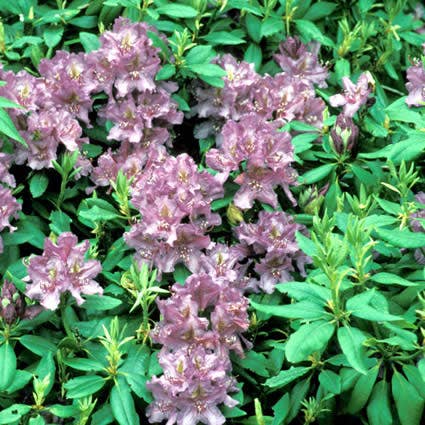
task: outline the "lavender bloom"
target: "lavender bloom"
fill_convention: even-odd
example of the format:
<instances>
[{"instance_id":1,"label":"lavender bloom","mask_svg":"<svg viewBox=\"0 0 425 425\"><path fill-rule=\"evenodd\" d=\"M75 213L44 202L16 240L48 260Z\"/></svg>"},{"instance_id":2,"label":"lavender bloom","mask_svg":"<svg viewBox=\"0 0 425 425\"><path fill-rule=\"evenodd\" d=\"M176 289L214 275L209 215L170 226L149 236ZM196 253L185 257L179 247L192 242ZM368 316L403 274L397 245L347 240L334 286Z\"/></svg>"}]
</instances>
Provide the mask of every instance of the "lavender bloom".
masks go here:
<instances>
[{"instance_id":1,"label":"lavender bloom","mask_svg":"<svg viewBox=\"0 0 425 425\"><path fill-rule=\"evenodd\" d=\"M18 219L18 213L21 209L21 206L13 196L11 190L0 185L0 232L4 230L8 226L10 233L17 229L10 224L9 220L13 218ZM0 253L4 252L3 251L3 242L0 236Z\"/></svg>"},{"instance_id":2,"label":"lavender bloom","mask_svg":"<svg viewBox=\"0 0 425 425\"><path fill-rule=\"evenodd\" d=\"M144 170L133 183L132 194L132 203L141 212L142 220L134 225L130 231L125 236L126 242L132 247L136 248L139 259L143 261L152 261L160 271L169 272L174 270L174 265L178 262L183 262L191 269L196 269L201 250L209 247L211 243L210 238L204 234L212 227L221 223L220 216L211 212L211 201L222 196L223 192L222 181L206 172L198 172L196 164L188 155L183 154L176 157L168 156L159 156L148 163Z\"/></svg>"},{"instance_id":3,"label":"lavender bloom","mask_svg":"<svg viewBox=\"0 0 425 425\"><path fill-rule=\"evenodd\" d=\"M344 93L334 95L329 98L329 102L333 107L344 106L343 113L347 116L352 118L362 105L366 103L369 95L374 87L374 80L371 74L368 71L361 74L356 84L355 84L347 77L343 77L342 80L344 88Z\"/></svg>"},{"instance_id":4,"label":"lavender bloom","mask_svg":"<svg viewBox=\"0 0 425 425\"><path fill-rule=\"evenodd\" d=\"M327 69L319 64L318 54L320 46L317 42L312 42L305 45L302 43L298 37L288 37L279 47L280 54L273 55L276 61L285 73L292 77L305 81L311 84L316 84L320 87L327 87L326 80L328 73Z\"/></svg>"},{"instance_id":5,"label":"lavender bloom","mask_svg":"<svg viewBox=\"0 0 425 425\"><path fill-rule=\"evenodd\" d=\"M236 263L239 256L222 246L217 250L210 251L216 256L216 260L208 261L205 256L204 264L218 264L214 268L218 278L202 272L189 277L184 286L174 284L172 297L164 301L157 301L162 317L161 322L157 324L152 333L152 338L163 345L159 355L159 360L164 372L161 377L153 377L146 387L153 392L154 402L148 407L147 414L150 422L160 422L166 419L168 424L176 424L194 425L200 422L206 424L223 424L226 420L218 408L221 403L233 408L237 403L227 393L237 391L235 379L231 375L231 363L228 353L233 350L242 357L243 351L241 333L247 330L249 323L247 311L249 303L240 290L224 277L236 278L238 274L229 273ZM222 253L227 256L227 262L223 260Z\"/></svg>"},{"instance_id":6,"label":"lavender bloom","mask_svg":"<svg viewBox=\"0 0 425 425\"><path fill-rule=\"evenodd\" d=\"M92 110L92 104L91 93L95 90L96 86L89 77L87 63L86 59L87 55L82 53L76 54L72 54L65 51L58 51L52 59L45 59L40 62L39 70L45 84L49 97L45 103L44 108L54 107L59 110L63 108L75 117L89 125L88 113Z\"/></svg>"},{"instance_id":7,"label":"lavender bloom","mask_svg":"<svg viewBox=\"0 0 425 425\"><path fill-rule=\"evenodd\" d=\"M16 185L15 179L13 175L9 173L9 169L11 160L11 155L6 154L0 152L0 182L4 183L11 187L15 187Z\"/></svg>"},{"instance_id":8,"label":"lavender bloom","mask_svg":"<svg viewBox=\"0 0 425 425\"><path fill-rule=\"evenodd\" d=\"M271 212L260 211L257 224L243 223L236 228L236 235L244 246L251 247L253 256L263 255L264 256L255 267L255 271L261 276L259 286L263 290L268 293L273 292L275 284L282 280L291 280L289 273L295 271L294 262L301 274L305 275L304 266L311 261L299 248L295 238L296 230L306 234L305 226L295 223L291 216L283 212Z\"/></svg>"},{"instance_id":9,"label":"lavender bloom","mask_svg":"<svg viewBox=\"0 0 425 425\"><path fill-rule=\"evenodd\" d=\"M425 70L424 65L422 61L417 61L414 65L407 70L407 80L406 87L408 91L408 96L405 102L410 106L423 106L425 102Z\"/></svg>"},{"instance_id":10,"label":"lavender bloom","mask_svg":"<svg viewBox=\"0 0 425 425\"><path fill-rule=\"evenodd\" d=\"M46 237L43 255L31 257L28 268L29 279L33 282L27 286L26 294L29 298L39 300L41 305L47 309L54 310L59 306L61 294L69 291L76 300L78 305L82 304L84 301L80 294L102 294L104 289L93 279L101 270L101 265L99 261L95 260L85 260L84 257L89 247L89 242L85 240L82 244L77 245L78 241L77 237L68 231L59 236L56 243Z\"/></svg>"},{"instance_id":11,"label":"lavender bloom","mask_svg":"<svg viewBox=\"0 0 425 425\"><path fill-rule=\"evenodd\" d=\"M252 95L252 91L260 80L261 76L255 72L253 64L245 62L237 62L235 58L228 53L216 61L228 74L223 78L225 86L221 89L211 87L207 88L196 87L195 92L195 96L199 103L192 108L192 113L197 113L201 118L210 117L220 117L220 118L237 120L246 113L253 112Z\"/></svg>"},{"instance_id":12,"label":"lavender bloom","mask_svg":"<svg viewBox=\"0 0 425 425\"><path fill-rule=\"evenodd\" d=\"M199 345L195 347L187 346L175 352L160 350L159 361L164 370L164 375L158 378L154 376L147 386L154 396L154 402L147 408L147 415L151 423L161 422L167 418L167 424L190 425L201 423L209 425L220 425L225 423L225 418L217 406L223 403L229 407L233 407L238 403L226 394L237 390L234 378L228 375L231 365L229 359L225 358L214 350Z\"/></svg>"},{"instance_id":13,"label":"lavender bloom","mask_svg":"<svg viewBox=\"0 0 425 425\"><path fill-rule=\"evenodd\" d=\"M296 182L296 172L290 167L293 160L293 149L289 133L277 131L277 124L264 121L258 116L254 114L244 116L239 122L228 121L222 131L223 142L220 149L211 149L206 156L207 166L223 172L222 178L226 179L230 172L238 169L241 162L246 161L246 170L234 179L241 187L235 195L234 202L237 207L243 209L251 208L255 199L267 203L277 208L277 197L273 189L278 185L282 186L288 197L293 201L295 200L290 193L288 187Z\"/></svg>"},{"instance_id":14,"label":"lavender bloom","mask_svg":"<svg viewBox=\"0 0 425 425\"><path fill-rule=\"evenodd\" d=\"M112 31L105 31L100 38L101 47L96 53L96 63L101 65L93 71L99 83L98 89L105 91L109 93L111 89L110 85L113 84L117 90L119 97L124 97L129 94L134 90L141 92L154 90L156 86L154 78L159 69L160 63L160 59L158 55L158 49L153 46L151 40L147 35L147 30L154 30L145 23L131 23L131 21L125 18L118 18L115 22Z\"/></svg>"}]
</instances>

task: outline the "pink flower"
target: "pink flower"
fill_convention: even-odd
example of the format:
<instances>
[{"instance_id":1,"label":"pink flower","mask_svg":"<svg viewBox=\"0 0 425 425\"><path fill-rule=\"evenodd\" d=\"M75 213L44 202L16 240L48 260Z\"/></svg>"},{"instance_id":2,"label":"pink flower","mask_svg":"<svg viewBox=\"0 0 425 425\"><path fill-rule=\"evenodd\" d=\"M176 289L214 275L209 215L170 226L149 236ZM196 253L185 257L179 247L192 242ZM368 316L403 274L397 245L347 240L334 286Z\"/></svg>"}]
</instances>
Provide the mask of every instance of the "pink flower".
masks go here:
<instances>
[{"instance_id":1,"label":"pink flower","mask_svg":"<svg viewBox=\"0 0 425 425\"><path fill-rule=\"evenodd\" d=\"M273 55L277 63L278 63L285 73L292 77L295 77L308 82L316 84L320 87L327 87L326 80L328 76L328 72L326 68L320 65L318 57L318 53L320 46L318 43L314 42L304 45L298 37L289 37L279 46L280 54Z\"/></svg>"},{"instance_id":2,"label":"pink flower","mask_svg":"<svg viewBox=\"0 0 425 425\"><path fill-rule=\"evenodd\" d=\"M355 84L347 77L343 77L342 80L344 88L344 93L331 96L329 99L330 104L334 107L344 106L343 113L349 117L353 117L360 107L366 103L369 95L374 87L375 82L371 74L368 71L361 74L356 84Z\"/></svg>"},{"instance_id":3,"label":"pink flower","mask_svg":"<svg viewBox=\"0 0 425 425\"><path fill-rule=\"evenodd\" d=\"M104 289L93 279L101 270L101 265L99 261L95 260L85 260L84 257L89 247L89 242L85 240L82 244L77 245L78 241L77 237L71 233L65 232L59 236L56 243L53 242L47 237L42 255L30 258L28 269L29 278L32 283L27 286L26 294L29 298L39 300L41 305L47 309L54 310L59 306L61 293L69 292L73 295L79 305L85 301L80 294L102 294Z\"/></svg>"}]
</instances>

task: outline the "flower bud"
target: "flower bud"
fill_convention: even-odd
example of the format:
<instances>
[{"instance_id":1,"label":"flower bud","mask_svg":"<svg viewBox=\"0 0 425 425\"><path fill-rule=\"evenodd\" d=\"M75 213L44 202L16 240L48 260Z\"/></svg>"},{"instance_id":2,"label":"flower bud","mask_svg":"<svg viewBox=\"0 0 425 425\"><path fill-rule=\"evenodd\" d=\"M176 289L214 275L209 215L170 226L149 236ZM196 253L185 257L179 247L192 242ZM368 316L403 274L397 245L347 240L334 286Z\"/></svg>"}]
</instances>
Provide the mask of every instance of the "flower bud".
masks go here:
<instances>
[{"instance_id":1,"label":"flower bud","mask_svg":"<svg viewBox=\"0 0 425 425\"><path fill-rule=\"evenodd\" d=\"M357 143L359 132L358 127L354 123L351 117L340 114L337 118L336 122L333 128L330 133L330 144L332 149L337 155L341 155L345 153L350 152L353 150Z\"/></svg>"},{"instance_id":2,"label":"flower bud","mask_svg":"<svg viewBox=\"0 0 425 425\"><path fill-rule=\"evenodd\" d=\"M316 186L309 187L300 195L299 204L306 214L312 214L310 215L316 214L319 210L324 201L324 197L329 187L329 183L323 187L319 190Z\"/></svg>"}]
</instances>

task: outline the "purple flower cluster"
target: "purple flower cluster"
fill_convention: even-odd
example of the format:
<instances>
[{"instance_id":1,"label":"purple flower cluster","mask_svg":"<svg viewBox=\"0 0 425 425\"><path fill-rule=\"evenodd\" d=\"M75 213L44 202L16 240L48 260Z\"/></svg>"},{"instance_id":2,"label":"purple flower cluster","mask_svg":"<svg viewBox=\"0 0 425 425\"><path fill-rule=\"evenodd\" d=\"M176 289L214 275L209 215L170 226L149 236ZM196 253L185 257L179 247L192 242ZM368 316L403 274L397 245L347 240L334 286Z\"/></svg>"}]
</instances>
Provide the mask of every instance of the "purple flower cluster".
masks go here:
<instances>
[{"instance_id":1,"label":"purple flower cluster","mask_svg":"<svg viewBox=\"0 0 425 425\"><path fill-rule=\"evenodd\" d=\"M301 251L295 239L295 233L298 231L306 235L307 231L305 226L295 223L293 217L283 212L269 212L261 211L257 223L243 223L236 228L235 232L241 243L243 248L247 250L248 256L256 257L260 256L260 261L256 262L254 270L261 276L257 286L266 293L272 293L276 283L288 281L292 280L290 273L295 271L294 263L303 276L305 273L305 264L311 263L311 259Z\"/></svg>"},{"instance_id":2,"label":"purple flower cluster","mask_svg":"<svg viewBox=\"0 0 425 425\"><path fill-rule=\"evenodd\" d=\"M157 302L163 319L153 330L152 338L163 345L159 355L159 362L165 372L159 377L153 377L146 387L153 392L154 401L148 408L149 422L160 422L167 418L167 424L192 425L199 422L211 425L219 425L224 423L225 419L218 406L222 404L233 407L238 403L227 394L237 391L236 381L231 375L232 366L229 357L231 350L243 357L242 341L249 345L240 334L249 328L249 320L247 312L249 303L247 298L243 296L243 281L238 261L241 257L238 251L218 244L208 255L203 255L197 274L191 275L183 286L176 283L172 288L173 294L169 299Z\"/></svg>"},{"instance_id":3,"label":"purple flower cluster","mask_svg":"<svg viewBox=\"0 0 425 425\"><path fill-rule=\"evenodd\" d=\"M407 69L407 80L406 87L408 91L408 96L405 102L410 106L423 106L425 103L425 67L423 61L415 60L414 65ZM425 53L425 42L422 46Z\"/></svg>"},{"instance_id":4,"label":"purple flower cluster","mask_svg":"<svg viewBox=\"0 0 425 425\"><path fill-rule=\"evenodd\" d=\"M274 56L284 72L272 76L267 75L263 76L256 73L252 65L245 62L237 62L233 56L225 55L216 62L228 73L224 78L224 89L199 87L195 88L195 96L198 102L192 109L201 118L210 118L207 122L202 123L197 130L197 137L202 138L210 134L218 134L223 123L227 120L239 121L242 117L252 113L267 120L276 120L281 126L292 120L299 120L321 128L325 103L319 98L315 97L314 84L326 87L327 70L319 64L318 57L319 45L312 43L306 47L298 39L289 37L280 47L280 53Z\"/></svg>"},{"instance_id":5,"label":"purple flower cluster","mask_svg":"<svg viewBox=\"0 0 425 425\"><path fill-rule=\"evenodd\" d=\"M175 157L165 154L151 157L144 170L135 180L132 186L132 204L140 211L142 219L132 227L125 237L127 244L136 249L139 260L151 262L160 272L172 272L176 263L182 262L192 271L197 269L201 250L208 248L211 244L211 240L205 233L211 228L221 223L220 215L211 212L211 204L212 200L222 197L223 193L222 181L205 171L199 172L193 159L185 153Z\"/></svg>"},{"instance_id":6,"label":"purple flower cluster","mask_svg":"<svg viewBox=\"0 0 425 425\"><path fill-rule=\"evenodd\" d=\"M247 209L252 207L254 200L258 200L269 204L276 208L278 204L277 196L273 189L280 184L291 201L295 202L289 190L289 185L296 183L296 172L290 167L293 160L293 148L290 135L286 132L278 132L278 123L265 121L259 116L255 114L249 114L241 118L239 122L230 120L224 126L221 134L223 139L220 149L212 149L207 153L206 162L208 166L221 172L224 179L228 178L230 172L238 170L244 162L244 171L233 180L241 186L234 198L235 205L242 209Z\"/></svg>"},{"instance_id":7,"label":"purple flower cluster","mask_svg":"<svg viewBox=\"0 0 425 425\"><path fill-rule=\"evenodd\" d=\"M7 227L11 233L17 228L10 224L10 219L14 218L18 219L18 213L21 209L21 204L18 203L9 187L15 187L16 184L14 176L9 173L10 156L0 152L0 233ZM0 255L3 251L3 242L0 236Z\"/></svg>"},{"instance_id":8,"label":"purple flower cluster","mask_svg":"<svg viewBox=\"0 0 425 425\"><path fill-rule=\"evenodd\" d=\"M101 270L101 265L99 261L95 260L85 260L85 255L89 247L89 241L85 240L82 244L77 245L78 241L77 237L68 231L60 235L55 243L46 237L44 248L42 255L32 257L29 262L28 269L29 280L31 281L26 290L26 295L31 299L39 300L40 304L47 309L54 310L59 306L61 293L70 292L80 306L84 301L80 294L103 294L103 289L94 279Z\"/></svg>"},{"instance_id":9,"label":"purple flower cluster","mask_svg":"<svg viewBox=\"0 0 425 425\"><path fill-rule=\"evenodd\" d=\"M0 89L0 94L16 102L24 108L11 110L12 120L30 147L27 149L17 144L14 159L19 165L27 162L32 169L39 169L52 166L52 161L56 159L58 147L62 145L69 151L76 151L88 139L82 138L83 130L82 125L91 126L93 107L93 95L104 92L108 95L108 103L99 109L97 117L100 124L113 123L107 139L123 142L121 144L137 144L137 149L144 150L152 144L159 145L170 142L169 127L182 122L183 114L177 111L177 104L171 100L171 93L178 88L174 83L155 84L154 78L160 67L158 52L147 35L148 25L144 23L131 24L128 19L120 18L115 21L112 31L105 31L100 38L101 47L93 52L76 54L60 51L51 59L42 59L39 69L41 77L37 78L23 71L17 74L0 70L0 78L8 83ZM104 181L110 174L113 179L116 175L112 166L94 173L95 184L105 184ZM105 165L112 153L108 151L100 160L100 168ZM118 151L114 162L126 163L123 153ZM84 164L87 174L90 170L90 164ZM125 147L121 150L128 151L130 147Z\"/></svg>"}]
</instances>

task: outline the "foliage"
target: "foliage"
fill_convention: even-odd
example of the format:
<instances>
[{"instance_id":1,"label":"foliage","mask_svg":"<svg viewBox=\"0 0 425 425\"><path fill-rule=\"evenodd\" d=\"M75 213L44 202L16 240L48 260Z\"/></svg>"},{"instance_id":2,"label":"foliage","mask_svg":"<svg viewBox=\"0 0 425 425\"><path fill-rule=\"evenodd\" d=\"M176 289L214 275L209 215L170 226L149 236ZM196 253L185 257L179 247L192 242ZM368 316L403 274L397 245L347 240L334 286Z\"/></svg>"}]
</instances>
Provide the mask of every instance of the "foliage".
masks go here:
<instances>
[{"instance_id":1,"label":"foliage","mask_svg":"<svg viewBox=\"0 0 425 425\"><path fill-rule=\"evenodd\" d=\"M76 0L72 1L0 0L0 417L0 424L134 425L148 421L184 424L329 424L348 423L418 425L423 423L425 372L424 351L425 289L424 71L425 9L415 0L368 1L226 0Z\"/></svg>"}]
</instances>

